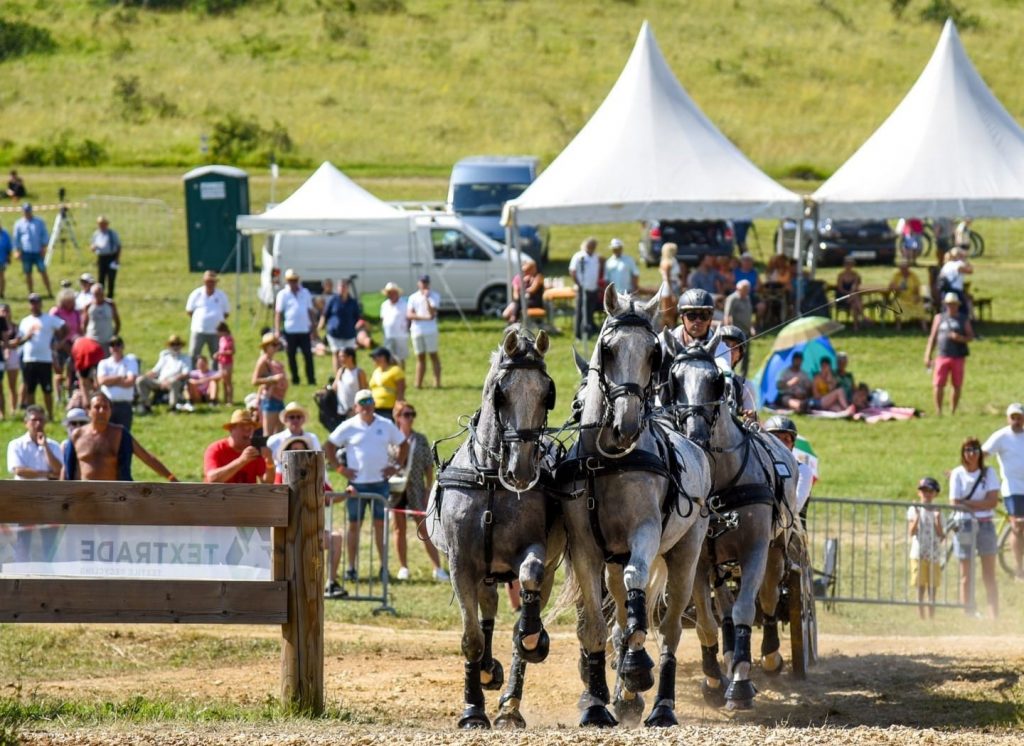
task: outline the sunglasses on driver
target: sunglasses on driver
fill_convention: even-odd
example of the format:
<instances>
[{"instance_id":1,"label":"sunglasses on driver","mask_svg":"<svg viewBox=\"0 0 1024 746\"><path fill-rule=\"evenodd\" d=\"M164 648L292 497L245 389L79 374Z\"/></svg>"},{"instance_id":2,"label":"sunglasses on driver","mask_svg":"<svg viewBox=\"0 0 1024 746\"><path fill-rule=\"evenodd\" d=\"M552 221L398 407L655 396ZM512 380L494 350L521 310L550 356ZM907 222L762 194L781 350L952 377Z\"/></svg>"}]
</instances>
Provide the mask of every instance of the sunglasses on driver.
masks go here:
<instances>
[{"instance_id":1,"label":"sunglasses on driver","mask_svg":"<svg viewBox=\"0 0 1024 746\"><path fill-rule=\"evenodd\" d=\"M687 310L683 315L686 320L691 321L709 321L712 317L712 312L708 310Z\"/></svg>"}]
</instances>

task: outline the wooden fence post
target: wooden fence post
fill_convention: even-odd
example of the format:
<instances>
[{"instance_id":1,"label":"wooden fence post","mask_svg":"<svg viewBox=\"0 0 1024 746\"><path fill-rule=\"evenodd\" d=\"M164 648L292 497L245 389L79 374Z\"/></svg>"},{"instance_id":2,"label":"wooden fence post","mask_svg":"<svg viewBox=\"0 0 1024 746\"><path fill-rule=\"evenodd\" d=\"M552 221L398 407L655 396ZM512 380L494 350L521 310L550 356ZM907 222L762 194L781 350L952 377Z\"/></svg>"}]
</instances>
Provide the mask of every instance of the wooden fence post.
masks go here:
<instances>
[{"instance_id":1,"label":"wooden fence post","mask_svg":"<svg viewBox=\"0 0 1024 746\"><path fill-rule=\"evenodd\" d=\"M323 453L310 451L290 451L283 454L283 480L289 489L289 519L284 542L284 579L288 581L288 621L282 627L282 702L300 711L315 715L322 714L324 706L324 577L323 556L325 463Z\"/></svg>"}]
</instances>

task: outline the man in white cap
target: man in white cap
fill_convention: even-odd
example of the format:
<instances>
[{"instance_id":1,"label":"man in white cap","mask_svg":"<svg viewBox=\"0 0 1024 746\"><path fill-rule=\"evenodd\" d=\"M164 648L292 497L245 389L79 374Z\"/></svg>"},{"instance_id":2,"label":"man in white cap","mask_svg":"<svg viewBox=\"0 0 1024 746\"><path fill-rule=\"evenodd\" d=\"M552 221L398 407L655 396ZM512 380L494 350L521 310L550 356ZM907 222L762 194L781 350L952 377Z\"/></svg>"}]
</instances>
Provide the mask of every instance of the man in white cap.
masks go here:
<instances>
[{"instance_id":1,"label":"man in white cap","mask_svg":"<svg viewBox=\"0 0 1024 746\"><path fill-rule=\"evenodd\" d=\"M376 414L373 395L369 389L362 389L356 393L356 415L344 421L331 433L325 446L326 460L330 467L347 478L349 483L346 491L352 495L369 493L381 496L385 500L372 500L374 534L379 556L383 555L383 525L386 500L390 493L388 479L400 469L390 462L388 446L392 445L400 447L395 463L406 464L408 444L398 427L388 420ZM347 543L348 570L345 574L346 580L357 581L356 563L361 525L371 499L352 497L347 500L348 520ZM338 460L339 448L345 449L346 465L342 465Z\"/></svg>"},{"instance_id":2,"label":"man in white cap","mask_svg":"<svg viewBox=\"0 0 1024 746\"><path fill-rule=\"evenodd\" d=\"M410 321L407 317L407 301L402 296L402 288L393 282L387 282L383 289L385 298L380 307L379 315L384 336L383 346L391 352L393 358L403 370L408 353Z\"/></svg>"},{"instance_id":3,"label":"man in white cap","mask_svg":"<svg viewBox=\"0 0 1024 746\"><path fill-rule=\"evenodd\" d=\"M1011 526L1011 546L1015 562L1016 579L1024 581L1024 404L1015 401L1007 407L1006 414L1008 425L991 434L982 446L983 453L998 456L1002 475L1001 493Z\"/></svg>"},{"instance_id":4,"label":"man in white cap","mask_svg":"<svg viewBox=\"0 0 1024 746\"><path fill-rule=\"evenodd\" d=\"M217 273L208 269L203 275L203 285L193 290L188 297L185 308L186 312L191 318L189 352L192 367L196 367L197 359L205 346L208 350L215 370L219 369L217 358L219 339L217 328L220 323L226 320L230 312L230 302L228 296L217 287L218 281Z\"/></svg>"},{"instance_id":5,"label":"man in white cap","mask_svg":"<svg viewBox=\"0 0 1024 746\"><path fill-rule=\"evenodd\" d=\"M300 285L300 277L294 269L288 268L285 273L286 286L278 292L275 301L274 334L279 337L283 336L287 349L287 355L292 385L299 385L300 381L296 357L298 350L303 353L307 383L315 386L315 377L311 335L317 316L310 291Z\"/></svg>"},{"instance_id":6,"label":"man in white cap","mask_svg":"<svg viewBox=\"0 0 1024 746\"><path fill-rule=\"evenodd\" d=\"M93 233L90 249L97 255L98 269L98 282L105 287L107 297L114 299L115 282L117 271L119 267L119 259L122 246L119 235L115 230L109 228L109 222L106 216L101 215L97 217L97 230Z\"/></svg>"},{"instance_id":7,"label":"man in white cap","mask_svg":"<svg viewBox=\"0 0 1024 746\"><path fill-rule=\"evenodd\" d=\"M617 290L622 293L636 293L639 275L639 270L633 258L623 254L624 244L619 238L614 238L608 243L613 255L605 261L604 270L605 280L609 283L614 283Z\"/></svg>"},{"instance_id":8,"label":"man in white cap","mask_svg":"<svg viewBox=\"0 0 1024 746\"><path fill-rule=\"evenodd\" d=\"M96 282L94 276L88 272L81 273L79 280L81 286L75 296L75 308L81 315L85 310L94 300L92 291L92 287Z\"/></svg>"},{"instance_id":9,"label":"man in white cap","mask_svg":"<svg viewBox=\"0 0 1024 746\"><path fill-rule=\"evenodd\" d=\"M45 254L49 237L45 222L41 219L33 215L33 209L31 203L25 202L22 206L23 217L14 224L12 239L15 249L20 255L29 293L33 293L32 269L36 268L42 277L48 297L53 297L45 260Z\"/></svg>"},{"instance_id":10,"label":"man in white cap","mask_svg":"<svg viewBox=\"0 0 1024 746\"><path fill-rule=\"evenodd\" d=\"M952 290L943 297L944 310L934 316L924 356L924 363L927 368L933 368L932 352L936 353L933 372L933 395L936 413L941 416L945 384L952 379L951 413L955 414L960 400L964 379L966 358L969 354L968 343L973 340L974 336L970 320L961 314L961 306L960 297Z\"/></svg>"}]
</instances>

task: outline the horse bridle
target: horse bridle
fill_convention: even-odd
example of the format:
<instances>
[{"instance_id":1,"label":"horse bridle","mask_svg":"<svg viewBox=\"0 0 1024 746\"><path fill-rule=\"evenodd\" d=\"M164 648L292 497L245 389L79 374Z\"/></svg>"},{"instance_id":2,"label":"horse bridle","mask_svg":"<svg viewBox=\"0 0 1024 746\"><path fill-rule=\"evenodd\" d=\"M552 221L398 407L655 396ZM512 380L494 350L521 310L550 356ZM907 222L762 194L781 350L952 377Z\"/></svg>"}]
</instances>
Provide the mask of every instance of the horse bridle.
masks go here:
<instances>
[{"instance_id":1,"label":"horse bridle","mask_svg":"<svg viewBox=\"0 0 1024 746\"><path fill-rule=\"evenodd\" d=\"M480 410L476 413L470 425L471 439L469 452L472 464L479 473L484 469L478 462L474 445L478 443L497 463L497 478L504 488L513 492L525 492L533 488L540 479L540 464L541 460L539 448L533 478L529 486L521 490L517 489L506 482L503 467L507 459L509 446L514 443L538 443L547 432L547 413L554 408L556 401L556 389L555 384L546 371L546 366L542 359L525 353L501 360L498 367L501 372L494 380L491 402L499 437L497 452L480 442L476 435L476 426L479 422ZM503 420L500 409L506 401L501 389L501 383L508 370L536 370L541 372L548 384L544 402L545 410L544 422L538 428L516 428L508 426Z\"/></svg>"},{"instance_id":2,"label":"horse bridle","mask_svg":"<svg viewBox=\"0 0 1024 746\"><path fill-rule=\"evenodd\" d=\"M723 372L717 368L714 356L702 346L698 344L688 347L674 358L669 370L668 382L672 403L671 407L677 427L680 431L684 430L685 423L690 417L697 416L704 420L710 431L714 430L720 411L719 405L724 401L725 376ZM708 362L715 366L716 374L715 382L722 392L719 399L700 403L677 403L675 393L675 380L674 371L676 367L694 360L699 360Z\"/></svg>"},{"instance_id":3,"label":"horse bridle","mask_svg":"<svg viewBox=\"0 0 1024 746\"><path fill-rule=\"evenodd\" d=\"M604 410L598 422L581 424L580 429L594 429L603 430L612 415L615 400L627 396L633 396L639 399L644 412L649 409L652 398L656 370L660 370L662 363L662 353L661 342L654 330L650 319L636 311L634 302L630 300L630 310L624 314L607 318L598 337L597 365L595 369L599 386L604 398ZM638 383L630 382L609 386L604 367L604 359L607 349L606 336L618 328L643 328L654 340L654 348L651 354L650 374L646 386L642 386ZM636 441L632 446L621 453L614 454L605 452L600 445L600 431L595 443L598 450L604 457L617 458L630 453L636 446Z\"/></svg>"}]
</instances>

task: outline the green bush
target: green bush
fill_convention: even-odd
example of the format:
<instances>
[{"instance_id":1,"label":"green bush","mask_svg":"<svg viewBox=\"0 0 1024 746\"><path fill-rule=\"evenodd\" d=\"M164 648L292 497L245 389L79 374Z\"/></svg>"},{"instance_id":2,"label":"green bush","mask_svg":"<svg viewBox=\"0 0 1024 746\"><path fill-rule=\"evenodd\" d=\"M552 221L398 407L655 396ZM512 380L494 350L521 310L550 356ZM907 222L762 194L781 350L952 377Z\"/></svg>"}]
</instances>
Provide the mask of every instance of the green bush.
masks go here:
<instances>
[{"instance_id":1,"label":"green bush","mask_svg":"<svg viewBox=\"0 0 1024 746\"><path fill-rule=\"evenodd\" d=\"M48 53L54 51L57 46L52 36L48 30L20 21L10 21L0 18L0 62L34 53Z\"/></svg>"},{"instance_id":2,"label":"green bush","mask_svg":"<svg viewBox=\"0 0 1024 746\"><path fill-rule=\"evenodd\" d=\"M947 18L951 18L956 25L962 30L974 28L980 26L980 18L976 15L969 13L966 8L957 5L951 0L929 0L929 4L920 11L920 18L924 21L936 23L940 25L944 24Z\"/></svg>"},{"instance_id":3,"label":"green bush","mask_svg":"<svg viewBox=\"0 0 1024 746\"><path fill-rule=\"evenodd\" d=\"M823 181L831 175L819 167L809 163L801 163L790 164L784 170L782 174L782 178L814 181Z\"/></svg>"},{"instance_id":4,"label":"green bush","mask_svg":"<svg viewBox=\"0 0 1024 746\"><path fill-rule=\"evenodd\" d=\"M214 124L210 140L210 152L214 158L225 162L238 163L261 164L268 162L272 156L277 157L280 163L280 155L291 153L294 149L294 144L285 127L276 121L269 129L264 128L255 118L244 118L235 114L230 114Z\"/></svg>"},{"instance_id":5,"label":"green bush","mask_svg":"<svg viewBox=\"0 0 1024 746\"><path fill-rule=\"evenodd\" d=\"M138 8L156 10L173 11L189 9L213 15L229 12L248 4L252 4L252 0L119 0L120 5L127 8Z\"/></svg>"},{"instance_id":6,"label":"green bush","mask_svg":"<svg viewBox=\"0 0 1024 746\"><path fill-rule=\"evenodd\" d=\"M67 166L82 167L99 166L107 160L108 154L103 145L89 138L74 141L68 131L60 131L51 142L43 144L31 144L22 146L15 156L15 160L26 165L35 166Z\"/></svg>"}]
</instances>

